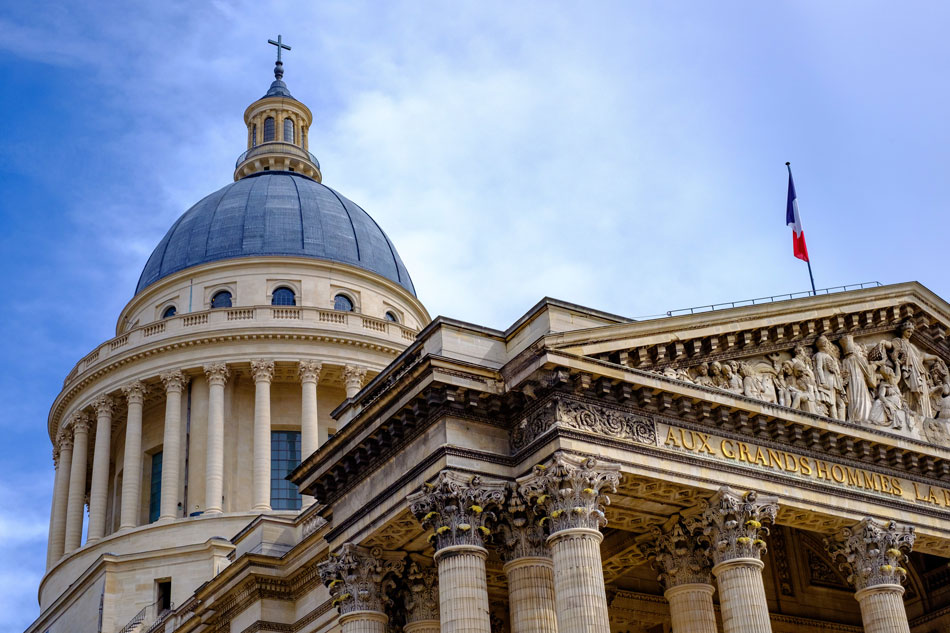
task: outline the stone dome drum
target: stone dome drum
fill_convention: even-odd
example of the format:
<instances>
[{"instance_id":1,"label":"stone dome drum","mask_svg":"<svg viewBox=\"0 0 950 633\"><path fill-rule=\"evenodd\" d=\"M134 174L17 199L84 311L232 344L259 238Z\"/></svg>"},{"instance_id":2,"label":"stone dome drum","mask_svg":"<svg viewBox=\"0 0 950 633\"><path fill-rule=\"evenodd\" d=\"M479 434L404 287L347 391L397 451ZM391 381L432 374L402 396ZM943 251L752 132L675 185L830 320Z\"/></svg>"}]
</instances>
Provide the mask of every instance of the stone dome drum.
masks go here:
<instances>
[{"instance_id":1,"label":"stone dome drum","mask_svg":"<svg viewBox=\"0 0 950 633\"><path fill-rule=\"evenodd\" d=\"M382 276L402 286L415 296L415 291L407 270L391 241L371 217L360 207L332 189L305 176L292 172L269 172L265 171L238 180L205 197L180 217L160 242L148 260L138 282L136 294L157 281L179 271L213 261L256 256L282 256L305 257L354 265Z\"/></svg>"}]
</instances>

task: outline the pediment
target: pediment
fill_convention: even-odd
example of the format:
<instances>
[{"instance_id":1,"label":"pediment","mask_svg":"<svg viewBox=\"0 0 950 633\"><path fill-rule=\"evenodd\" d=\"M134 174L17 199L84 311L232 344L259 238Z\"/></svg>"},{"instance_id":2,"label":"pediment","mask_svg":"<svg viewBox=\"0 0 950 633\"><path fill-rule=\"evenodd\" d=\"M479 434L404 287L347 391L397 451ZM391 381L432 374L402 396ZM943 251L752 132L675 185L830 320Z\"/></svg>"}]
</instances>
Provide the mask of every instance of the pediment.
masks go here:
<instances>
[{"instance_id":1,"label":"pediment","mask_svg":"<svg viewBox=\"0 0 950 633\"><path fill-rule=\"evenodd\" d=\"M833 419L865 425L939 445L950 446L950 305L919 284L911 283L597 328L560 335L549 347L609 363L663 375L674 380L715 389Z\"/></svg>"}]
</instances>

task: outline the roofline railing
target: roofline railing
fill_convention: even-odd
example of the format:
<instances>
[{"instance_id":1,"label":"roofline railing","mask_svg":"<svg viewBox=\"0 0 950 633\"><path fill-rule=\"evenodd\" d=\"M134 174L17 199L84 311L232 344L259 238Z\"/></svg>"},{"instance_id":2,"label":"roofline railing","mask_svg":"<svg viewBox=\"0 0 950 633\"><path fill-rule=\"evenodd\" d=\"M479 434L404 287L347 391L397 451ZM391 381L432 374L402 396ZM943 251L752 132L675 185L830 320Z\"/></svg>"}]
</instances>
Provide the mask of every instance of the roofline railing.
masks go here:
<instances>
[{"instance_id":1,"label":"roofline railing","mask_svg":"<svg viewBox=\"0 0 950 633\"><path fill-rule=\"evenodd\" d=\"M814 292L810 290L769 296L765 297L712 304L680 309L670 310L665 313L635 317L636 320L668 317L708 312L725 309L770 303L820 295L826 295L834 293L884 286L881 282L871 281L819 289Z\"/></svg>"},{"instance_id":2,"label":"roofline railing","mask_svg":"<svg viewBox=\"0 0 950 633\"><path fill-rule=\"evenodd\" d=\"M235 165L235 169L248 160L258 155L271 154L284 154L291 155L306 159L313 163L319 170L320 164L317 158L311 153L294 144L280 141L268 141L247 150L240 155L236 161Z\"/></svg>"}]
</instances>

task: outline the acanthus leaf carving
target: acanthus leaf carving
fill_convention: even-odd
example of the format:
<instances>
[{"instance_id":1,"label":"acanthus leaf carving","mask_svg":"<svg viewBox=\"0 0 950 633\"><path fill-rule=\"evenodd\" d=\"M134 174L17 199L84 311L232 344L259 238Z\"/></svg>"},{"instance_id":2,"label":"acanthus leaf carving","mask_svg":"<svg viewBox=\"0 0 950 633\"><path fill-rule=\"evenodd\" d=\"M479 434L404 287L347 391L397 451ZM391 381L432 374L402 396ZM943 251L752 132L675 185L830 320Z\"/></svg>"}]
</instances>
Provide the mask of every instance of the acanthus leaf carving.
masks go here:
<instances>
[{"instance_id":1,"label":"acanthus leaf carving","mask_svg":"<svg viewBox=\"0 0 950 633\"><path fill-rule=\"evenodd\" d=\"M907 574L908 554L912 548L915 540L915 531L913 527L900 524L894 521L880 522L870 518L866 518L851 527L844 528L835 538L825 538L825 546L832 558L838 562L841 569L849 574L848 581L854 585L856 591L880 585L901 585Z\"/></svg>"},{"instance_id":2,"label":"acanthus leaf carving","mask_svg":"<svg viewBox=\"0 0 950 633\"><path fill-rule=\"evenodd\" d=\"M765 523L773 523L778 510L777 498L769 495L761 495L752 490L743 494L724 485L709 501L702 515L704 535L709 536L714 563L718 564L740 558L752 558L759 559L766 549L766 543L764 539L770 532Z\"/></svg>"},{"instance_id":3,"label":"acanthus leaf carving","mask_svg":"<svg viewBox=\"0 0 950 633\"><path fill-rule=\"evenodd\" d=\"M659 572L658 579L667 590L680 585L697 583L712 584L711 575L712 560L710 555L709 540L698 517L677 517L664 529L654 525L650 531L652 539L642 543L639 548L651 561L655 569Z\"/></svg>"},{"instance_id":4,"label":"acanthus leaf carving","mask_svg":"<svg viewBox=\"0 0 950 633\"><path fill-rule=\"evenodd\" d=\"M405 567L405 561L401 559L397 553L385 552L378 548L370 549L346 542L337 552L332 552L327 560L317 565L321 579L328 588L333 599L333 605L338 607L341 615L356 611L369 611L384 612L388 575L399 576Z\"/></svg>"},{"instance_id":5,"label":"acanthus leaf carving","mask_svg":"<svg viewBox=\"0 0 950 633\"><path fill-rule=\"evenodd\" d=\"M437 552L447 547L462 545L482 547L490 537L492 531L488 525L496 516L494 511L502 507L505 500L505 482L484 479L479 476L469 476L449 470L442 470L434 482L426 483L421 490L407 497L411 512L423 526L434 530L429 539L434 545Z\"/></svg>"}]
</instances>

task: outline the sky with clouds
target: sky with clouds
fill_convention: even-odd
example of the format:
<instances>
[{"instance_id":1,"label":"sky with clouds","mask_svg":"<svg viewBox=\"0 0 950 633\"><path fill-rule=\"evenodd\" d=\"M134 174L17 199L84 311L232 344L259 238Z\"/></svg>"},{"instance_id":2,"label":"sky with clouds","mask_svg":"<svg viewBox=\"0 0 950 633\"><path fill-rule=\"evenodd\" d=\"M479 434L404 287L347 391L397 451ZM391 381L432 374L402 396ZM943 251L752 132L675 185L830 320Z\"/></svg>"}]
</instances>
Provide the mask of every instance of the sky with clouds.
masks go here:
<instances>
[{"instance_id":1,"label":"sky with clouds","mask_svg":"<svg viewBox=\"0 0 950 633\"><path fill-rule=\"evenodd\" d=\"M785 222L786 161L792 161L817 286L915 280L950 298L945 174L948 157L947 4L816 0L761 2L261 2L47 2L0 6L0 230L0 265L4 282L0 432L0 633L20 632L37 616L36 590L43 571L53 472L45 423L49 406L74 363L114 332L116 316L131 296L148 255L174 220L194 202L231 181L234 159L245 147L244 108L264 93L272 78L273 50L265 41L280 32L293 49L285 58L286 83L315 113L309 144L322 163L325 183L362 205L390 235L411 273L420 298L431 312L504 329L545 294L635 318L690 306L806 290L806 265L793 258Z\"/></svg>"}]
</instances>

